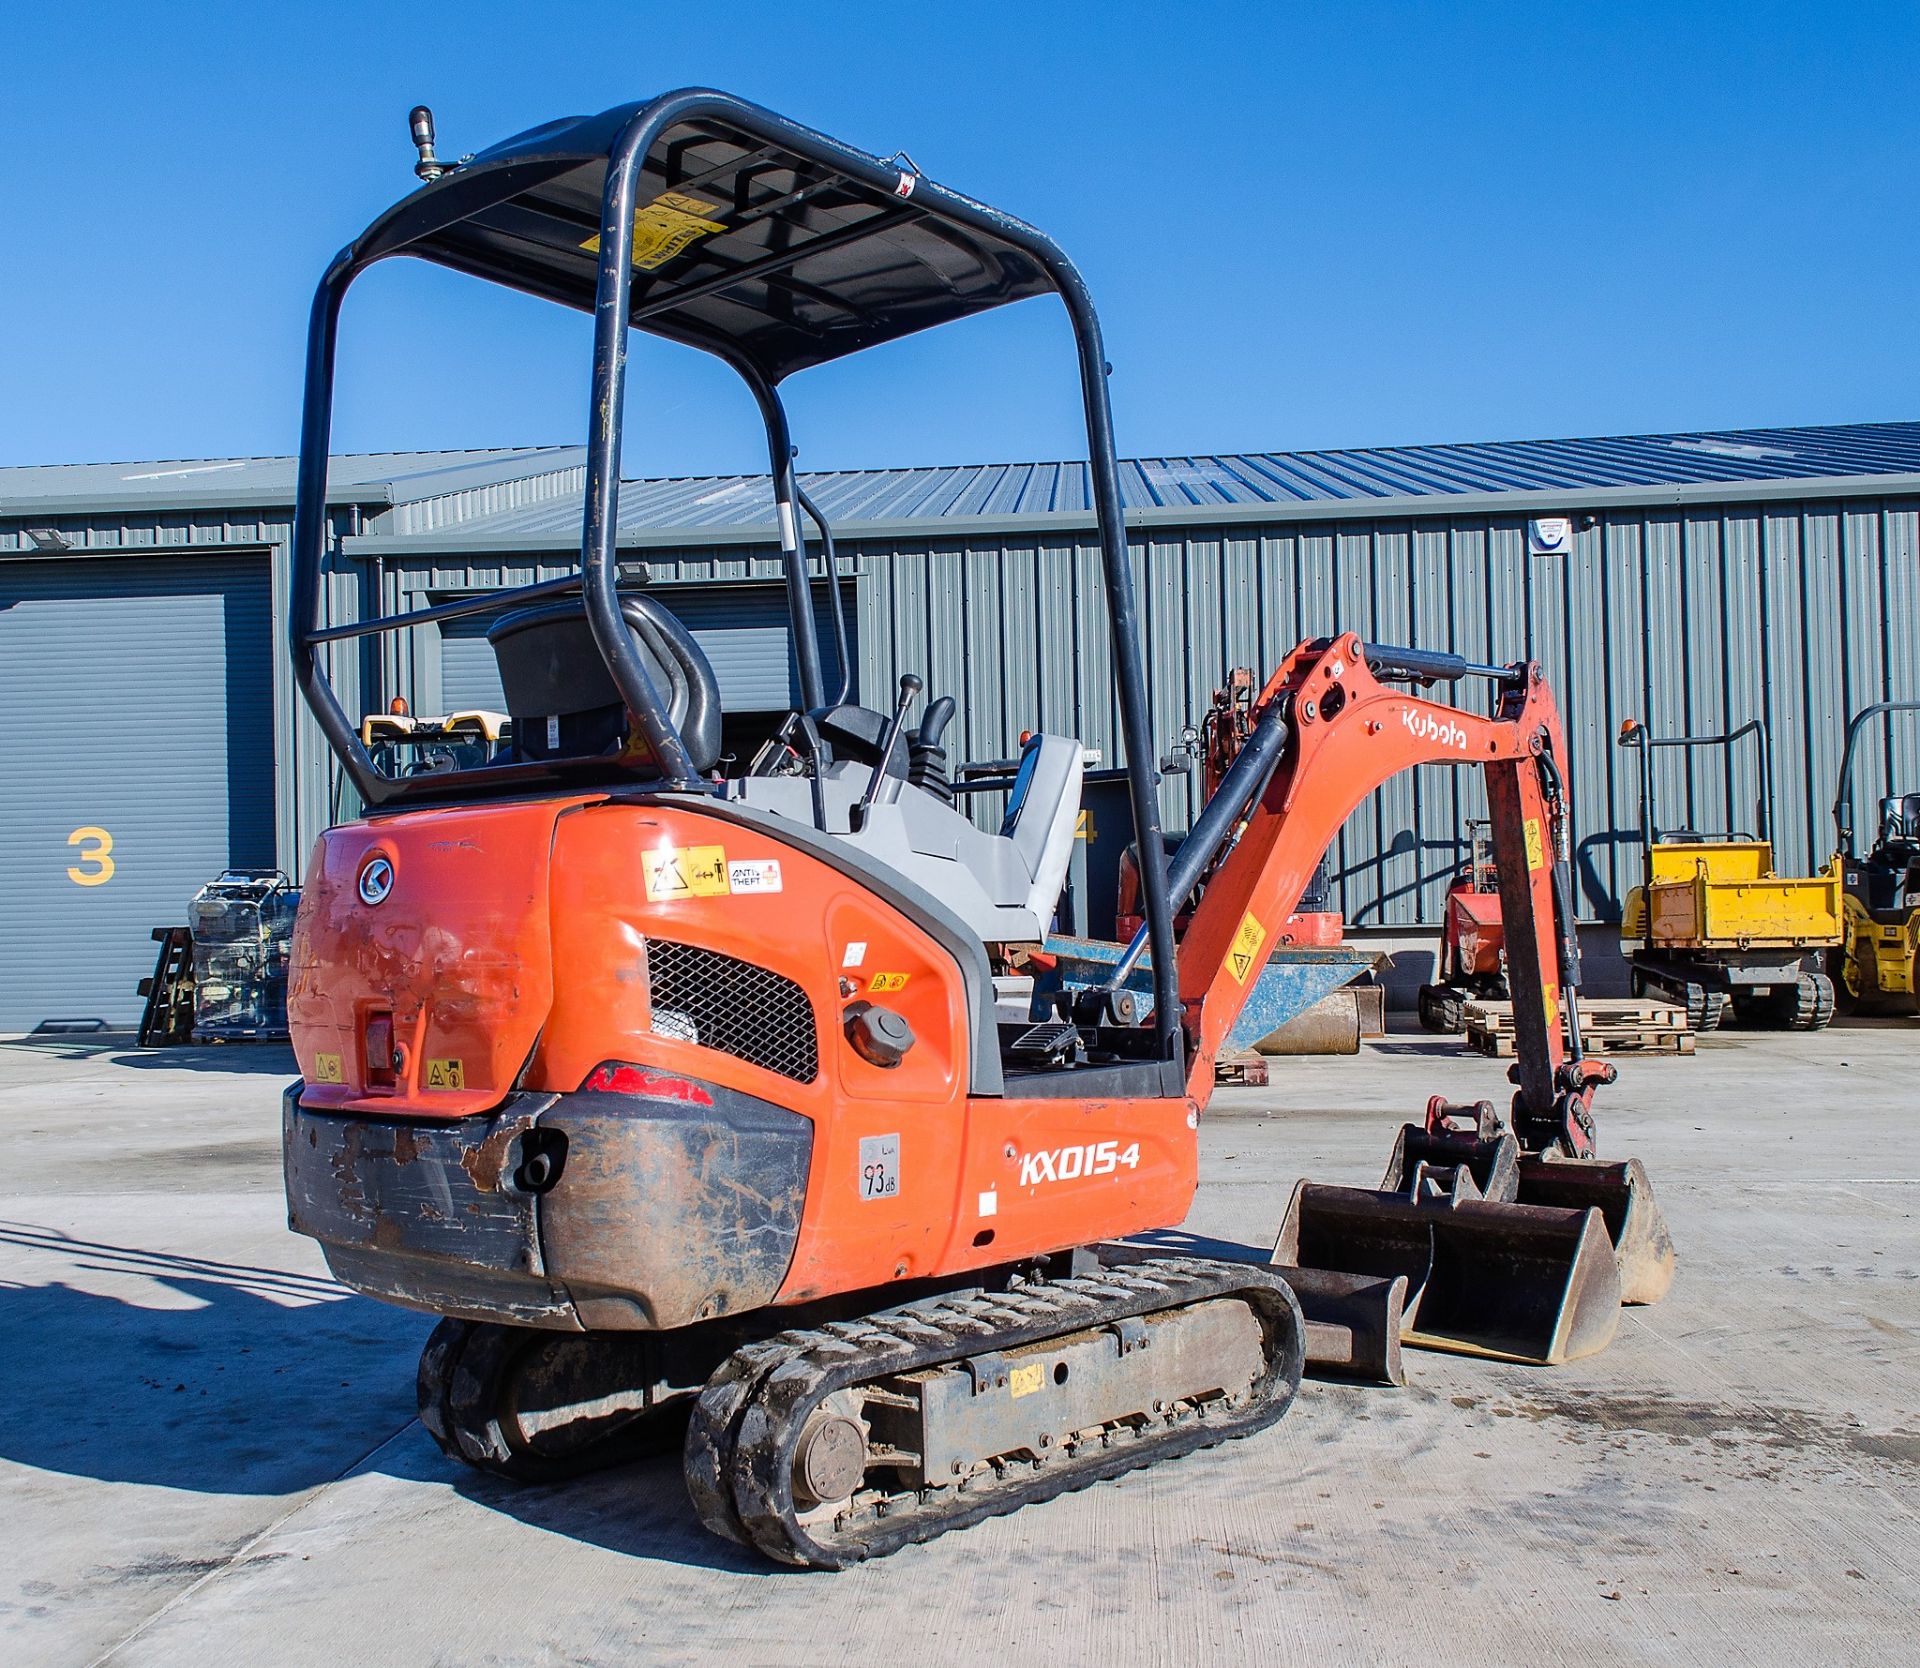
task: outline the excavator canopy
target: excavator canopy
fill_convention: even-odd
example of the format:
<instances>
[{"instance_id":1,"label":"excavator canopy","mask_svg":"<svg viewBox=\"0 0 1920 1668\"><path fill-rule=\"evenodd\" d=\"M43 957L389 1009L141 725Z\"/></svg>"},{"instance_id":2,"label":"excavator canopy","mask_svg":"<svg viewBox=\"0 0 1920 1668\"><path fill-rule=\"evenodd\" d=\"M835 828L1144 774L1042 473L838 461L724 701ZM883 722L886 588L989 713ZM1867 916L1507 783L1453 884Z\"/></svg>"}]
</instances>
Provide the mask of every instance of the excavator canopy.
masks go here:
<instances>
[{"instance_id":1,"label":"excavator canopy","mask_svg":"<svg viewBox=\"0 0 1920 1668\"><path fill-rule=\"evenodd\" d=\"M648 146L636 182L629 320L635 327L749 363L772 385L797 370L1057 287L1033 254L993 228L1005 216L924 180L909 162L886 163L810 133L801 144L767 137L765 112L751 134L716 95L712 109L691 106ZM597 299L604 196L610 158L643 103L539 126L492 147L406 198L373 224L355 247L360 261L404 252L591 313Z\"/></svg>"}]
</instances>

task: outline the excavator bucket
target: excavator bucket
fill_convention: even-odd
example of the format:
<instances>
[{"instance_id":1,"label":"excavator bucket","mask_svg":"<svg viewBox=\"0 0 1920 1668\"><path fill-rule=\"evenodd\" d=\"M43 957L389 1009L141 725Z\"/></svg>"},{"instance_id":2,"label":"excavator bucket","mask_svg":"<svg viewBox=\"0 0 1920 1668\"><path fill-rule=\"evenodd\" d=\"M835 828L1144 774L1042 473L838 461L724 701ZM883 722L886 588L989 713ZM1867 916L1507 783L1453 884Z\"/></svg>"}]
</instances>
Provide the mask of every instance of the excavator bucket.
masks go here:
<instances>
[{"instance_id":1,"label":"excavator bucket","mask_svg":"<svg viewBox=\"0 0 1920 1668\"><path fill-rule=\"evenodd\" d=\"M1664 1215L1654 1198L1644 1167L1637 1159L1613 1162L1542 1155L1520 1157L1517 1167L1517 1199L1522 1205L1599 1210L1617 1259L1622 1303L1638 1305L1654 1304L1664 1297L1675 1275L1675 1251Z\"/></svg>"},{"instance_id":2,"label":"excavator bucket","mask_svg":"<svg viewBox=\"0 0 1920 1668\"><path fill-rule=\"evenodd\" d=\"M1383 1277L1287 1264L1277 1253L1272 1264L1293 1291L1300 1304L1305 1325L1305 1357L1308 1367L1324 1374L1401 1386L1406 1382L1401 1350L1408 1282L1402 1274Z\"/></svg>"},{"instance_id":3,"label":"excavator bucket","mask_svg":"<svg viewBox=\"0 0 1920 1668\"><path fill-rule=\"evenodd\" d=\"M1600 1210L1489 1201L1470 1186L1412 1194L1302 1182L1295 1188L1274 1249L1273 1263L1382 1279L1404 1276L1407 1282L1402 1339L1410 1345L1550 1366L1600 1351L1611 1341L1618 1322L1621 1285L1612 1248Z\"/></svg>"}]
</instances>

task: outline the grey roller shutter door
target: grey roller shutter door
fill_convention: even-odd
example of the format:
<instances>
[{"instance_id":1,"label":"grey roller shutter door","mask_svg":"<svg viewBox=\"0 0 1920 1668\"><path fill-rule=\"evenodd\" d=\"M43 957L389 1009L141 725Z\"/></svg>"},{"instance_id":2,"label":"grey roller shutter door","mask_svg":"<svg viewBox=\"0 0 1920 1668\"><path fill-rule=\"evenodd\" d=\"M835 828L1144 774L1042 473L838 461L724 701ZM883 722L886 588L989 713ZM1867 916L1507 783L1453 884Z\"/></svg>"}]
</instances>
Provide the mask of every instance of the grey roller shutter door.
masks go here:
<instances>
[{"instance_id":1,"label":"grey roller shutter door","mask_svg":"<svg viewBox=\"0 0 1920 1668\"><path fill-rule=\"evenodd\" d=\"M788 651L788 614L784 590L757 586L700 592L673 590L653 593L692 631L714 668L725 709L731 713L787 711L798 699ZM441 700L444 712L472 709L500 710L502 697L493 654L484 636L491 619L479 616L447 621L442 635ZM830 694L837 683L837 664L824 587L815 587L816 626L823 674ZM853 651L854 612L850 586L844 588L850 655L858 663Z\"/></svg>"},{"instance_id":2,"label":"grey roller shutter door","mask_svg":"<svg viewBox=\"0 0 1920 1668\"><path fill-rule=\"evenodd\" d=\"M0 1032L28 1030L48 1018L100 1018L118 1026L138 1019L137 981L153 968L152 927L185 922L192 893L226 866L272 866L274 845L272 630L267 560L261 556L0 561L0 943Z\"/></svg>"}]
</instances>

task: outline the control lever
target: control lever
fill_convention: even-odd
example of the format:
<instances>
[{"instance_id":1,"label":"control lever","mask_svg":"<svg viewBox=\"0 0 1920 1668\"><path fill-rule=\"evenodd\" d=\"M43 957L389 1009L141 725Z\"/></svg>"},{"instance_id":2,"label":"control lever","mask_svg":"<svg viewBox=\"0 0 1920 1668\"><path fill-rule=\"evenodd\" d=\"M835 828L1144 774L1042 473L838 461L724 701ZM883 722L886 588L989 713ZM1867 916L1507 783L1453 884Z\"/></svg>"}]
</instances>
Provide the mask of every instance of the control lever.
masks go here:
<instances>
[{"instance_id":1,"label":"control lever","mask_svg":"<svg viewBox=\"0 0 1920 1668\"><path fill-rule=\"evenodd\" d=\"M910 738L908 750L908 779L911 784L942 799L950 806L953 802L953 794L946 767L947 755L943 742L945 732L957 709L952 697L944 696L929 703L916 730Z\"/></svg>"},{"instance_id":2,"label":"control lever","mask_svg":"<svg viewBox=\"0 0 1920 1668\"><path fill-rule=\"evenodd\" d=\"M891 766L901 741L908 709L923 687L922 680L911 672L900 677L898 699L884 738L881 756L865 793L855 810L853 824L856 828L864 826L868 811L873 803L890 803L898 788L889 786Z\"/></svg>"}]
</instances>

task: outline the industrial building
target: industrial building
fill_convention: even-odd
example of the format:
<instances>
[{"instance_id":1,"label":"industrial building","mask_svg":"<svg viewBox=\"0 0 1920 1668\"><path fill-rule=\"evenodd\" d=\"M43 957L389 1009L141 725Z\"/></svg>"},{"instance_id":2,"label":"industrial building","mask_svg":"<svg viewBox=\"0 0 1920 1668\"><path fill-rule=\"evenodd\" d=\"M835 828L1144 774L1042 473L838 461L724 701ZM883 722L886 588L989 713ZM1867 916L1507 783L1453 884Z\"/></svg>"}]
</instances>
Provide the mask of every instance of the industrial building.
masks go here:
<instances>
[{"instance_id":1,"label":"industrial building","mask_svg":"<svg viewBox=\"0 0 1920 1668\"><path fill-rule=\"evenodd\" d=\"M1638 811L1635 769L1612 743L1623 718L1703 732L1763 717L1773 733L1776 837L1782 869L1805 869L1831 850L1830 802L1845 715L1875 698L1920 698L1920 423L1146 460L1123 464L1158 733L1172 749L1232 665L1267 670L1300 638L1339 628L1492 661L1538 658L1559 695L1568 729L1582 916L1617 919ZM224 865L298 867L337 803L327 753L290 688L283 649L290 459L0 469L0 927L13 951L0 974L0 1032L55 1019L130 1020L153 926L181 919L191 892ZM957 757L1003 757L1027 728L1074 735L1113 763L1116 735L1083 465L1002 464L832 473L803 478L836 533L854 691L883 707L903 670L958 700ZM574 447L337 458L329 484L335 618L441 603L568 572L577 559L583 455ZM703 642L731 713L777 715L789 705L782 582L767 481L746 476L629 482L619 511L630 576L655 588ZM1391 783L1351 821L1331 856L1335 902L1356 930L1397 938L1434 920L1479 791L1477 774L1432 768ZM338 688L368 711L402 694L422 713L499 701L482 615L344 648L332 669ZM1746 761L1668 759L1664 800L1697 829L1751 828L1759 777ZM1898 730L1859 781L1863 801L1888 778L1920 783L1920 736ZM1163 790L1169 827L1184 826L1198 781L1170 774ZM835 663L823 604L823 661Z\"/></svg>"}]
</instances>

